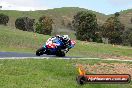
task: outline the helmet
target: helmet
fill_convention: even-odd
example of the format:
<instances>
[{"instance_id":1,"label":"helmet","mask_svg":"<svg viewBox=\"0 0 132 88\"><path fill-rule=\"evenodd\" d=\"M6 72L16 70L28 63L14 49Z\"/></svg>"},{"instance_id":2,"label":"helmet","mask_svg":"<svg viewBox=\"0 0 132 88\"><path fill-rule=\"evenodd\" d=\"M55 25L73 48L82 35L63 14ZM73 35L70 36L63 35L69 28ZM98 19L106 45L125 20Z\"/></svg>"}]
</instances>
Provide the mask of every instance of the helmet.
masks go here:
<instances>
[{"instance_id":1,"label":"helmet","mask_svg":"<svg viewBox=\"0 0 132 88\"><path fill-rule=\"evenodd\" d=\"M55 37L60 38L61 36L60 35L56 35Z\"/></svg>"},{"instance_id":2,"label":"helmet","mask_svg":"<svg viewBox=\"0 0 132 88\"><path fill-rule=\"evenodd\" d=\"M68 35L64 35L62 36L63 40L67 41L71 40L70 39Z\"/></svg>"}]
</instances>

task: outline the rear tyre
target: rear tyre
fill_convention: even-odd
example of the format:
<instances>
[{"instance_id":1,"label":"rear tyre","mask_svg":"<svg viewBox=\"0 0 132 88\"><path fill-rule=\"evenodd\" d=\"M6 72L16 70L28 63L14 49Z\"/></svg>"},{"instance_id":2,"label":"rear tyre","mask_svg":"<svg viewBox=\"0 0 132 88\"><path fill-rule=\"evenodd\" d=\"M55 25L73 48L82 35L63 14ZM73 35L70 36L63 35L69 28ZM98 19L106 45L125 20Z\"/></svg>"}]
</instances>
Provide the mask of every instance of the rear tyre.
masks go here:
<instances>
[{"instance_id":1,"label":"rear tyre","mask_svg":"<svg viewBox=\"0 0 132 88\"><path fill-rule=\"evenodd\" d=\"M61 57L65 57L65 52L60 50L60 52L59 50L56 54L56 56Z\"/></svg>"},{"instance_id":2,"label":"rear tyre","mask_svg":"<svg viewBox=\"0 0 132 88\"><path fill-rule=\"evenodd\" d=\"M36 52L36 56L39 56L44 54L45 50L45 48L41 47L43 48L39 48Z\"/></svg>"}]
</instances>

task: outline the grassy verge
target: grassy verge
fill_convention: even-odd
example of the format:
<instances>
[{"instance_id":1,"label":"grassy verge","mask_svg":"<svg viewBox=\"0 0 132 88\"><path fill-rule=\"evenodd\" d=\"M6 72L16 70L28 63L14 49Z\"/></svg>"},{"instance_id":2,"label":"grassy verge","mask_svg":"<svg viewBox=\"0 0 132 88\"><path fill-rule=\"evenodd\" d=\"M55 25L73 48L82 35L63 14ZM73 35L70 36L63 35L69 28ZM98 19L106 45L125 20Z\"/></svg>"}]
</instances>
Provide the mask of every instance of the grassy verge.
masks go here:
<instances>
[{"instance_id":1,"label":"grassy verge","mask_svg":"<svg viewBox=\"0 0 132 88\"><path fill-rule=\"evenodd\" d=\"M0 51L6 51L23 52L30 52L35 53L36 50L50 37L52 36L45 35L35 34L31 32L26 32L15 29L12 29L8 27L0 26ZM117 56L117 57L122 56L132 57L132 49L131 47L121 46L116 46L118 45L114 46L109 44L95 43L85 42L77 41L76 39L77 44L76 44L75 48L71 49L67 55L70 56L74 56L91 57L99 57L104 55ZM74 37L72 34L71 35L70 33L71 37L75 38Z\"/></svg>"},{"instance_id":2,"label":"grassy verge","mask_svg":"<svg viewBox=\"0 0 132 88\"><path fill-rule=\"evenodd\" d=\"M40 45L44 43L48 38L50 36L44 36L39 34L35 34L32 32L21 31L16 29L12 29L8 27L0 26L0 51L10 51L25 52L32 52L36 51L36 49L40 47Z\"/></svg>"},{"instance_id":3,"label":"grassy verge","mask_svg":"<svg viewBox=\"0 0 132 88\"><path fill-rule=\"evenodd\" d=\"M76 64L95 64L103 62L108 63L114 63L109 61L91 60L59 60L55 59L47 60L49 59L38 60L30 59L26 59L24 60L0 60L0 88L120 88L122 85L122 88L131 88L132 84L89 84L82 86L78 85L75 80L78 73L76 66ZM131 64L130 62L126 64ZM122 63L124 62L120 62L118 63Z\"/></svg>"},{"instance_id":4,"label":"grassy verge","mask_svg":"<svg viewBox=\"0 0 132 88\"><path fill-rule=\"evenodd\" d=\"M92 57L99 57L100 55L104 55L119 56L127 56L132 57L132 48L131 47L117 46L118 45L114 46L109 44L96 43L92 43L86 42L88 43L77 41L77 46L76 44L75 48L71 49L71 50L68 55L75 55L79 56Z\"/></svg>"}]
</instances>

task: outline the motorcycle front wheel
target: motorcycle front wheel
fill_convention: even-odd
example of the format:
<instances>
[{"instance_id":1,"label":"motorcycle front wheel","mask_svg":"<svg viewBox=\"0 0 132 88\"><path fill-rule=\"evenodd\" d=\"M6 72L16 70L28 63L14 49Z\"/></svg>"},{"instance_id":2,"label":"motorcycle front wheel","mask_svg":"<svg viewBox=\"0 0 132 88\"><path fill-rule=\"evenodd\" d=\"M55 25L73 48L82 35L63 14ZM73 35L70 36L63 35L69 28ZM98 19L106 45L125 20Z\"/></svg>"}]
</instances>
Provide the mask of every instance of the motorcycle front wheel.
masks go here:
<instances>
[{"instance_id":1,"label":"motorcycle front wheel","mask_svg":"<svg viewBox=\"0 0 132 88\"><path fill-rule=\"evenodd\" d=\"M45 48L43 47L41 48L39 48L36 52L36 56L39 56L44 54L45 50Z\"/></svg>"}]
</instances>

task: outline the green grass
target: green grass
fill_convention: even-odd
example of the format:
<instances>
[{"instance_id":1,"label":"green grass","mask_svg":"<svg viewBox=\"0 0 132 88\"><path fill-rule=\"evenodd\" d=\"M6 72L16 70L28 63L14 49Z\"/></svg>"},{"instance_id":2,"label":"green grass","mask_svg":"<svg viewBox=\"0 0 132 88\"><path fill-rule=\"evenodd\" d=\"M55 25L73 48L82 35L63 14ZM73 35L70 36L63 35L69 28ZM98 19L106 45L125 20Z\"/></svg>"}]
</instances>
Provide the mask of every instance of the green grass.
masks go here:
<instances>
[{"instance_id":1,"label":"green grass","mask_svg":"<svg viewBox=\"0 0 132 88\"><path fill-rule=\"evenodd\" d=\"M41 44L45 42L48 38L50 36L44 36L39 34L35 34L38 36L36 38L33 32L27 32L21 31L17 29L12 29L8 27L2 26L0 26L0 50L3 51L15 51L22 52L20 51L25 52L23 51L28 52L33 52L38 48L39 48Z\"/></svg>"},{"instance_id":2,"label":"green grass","mask_svg":"<svg viewBox=\"0 0 132 88\"><path fill-rule=\"evenodd\" d=\"M72 49L71 50L69 53L69 55L73 55L73 54L78 56L93 57L98 57L100 55L105 55L120 56L127 56L132 57L132 48L131 47L121 46L116 46L118 45L114 46L109 44L95 43L83 43L79 41L77 41L76 47Z\"/></svg>"},{"instance_id":3,"label":"green grass","mask_svg":"<svg viewBox=\"0 0 132 88\"><path fill-rule=\"evenodd\" d=\"M36 34L36 37L35 37L33 32L27 32L21 31L17 29L12 29L8 27L2 26L0 26L0 51L6 51L23 52L30 52L35 53L35 52L41 45L45 43L46 40L50 37L52 37L47 35ZM91 57L99 57L100 55L104 55L121 56L127 56L132 57L132 49L131 47L123 46L115 46L113 47L112 45L108 44L96 43L92 43L88 42L86 43L79 41L76 40L77 44L76 44L75 48L71 49L67 55L70 56L74 56ZM70 34L71 37L74 38L76 37L72 35L74 34Z\"/></svg>"},{"instance_id":4,"label":"green grass","mask_svg":"<svg viewBox=\"0 0 132 88\"><path fill-rule=\"evenodd\" d=\"M30 59L26 59L24 60L0 60L0 88L122 88L131 88L132 84L89 84L81 86L76 83L76 80L75 80L78 75L79 74L76 66L75 65L79 63L80 64L94 64L103 62L104 61L96 60L68 60L46 59L40 60ZM105 63L110 63L110 61L105 61ZM128 63L128 64L132 64L132 63Z\"/></svg>"}]
</instances>

